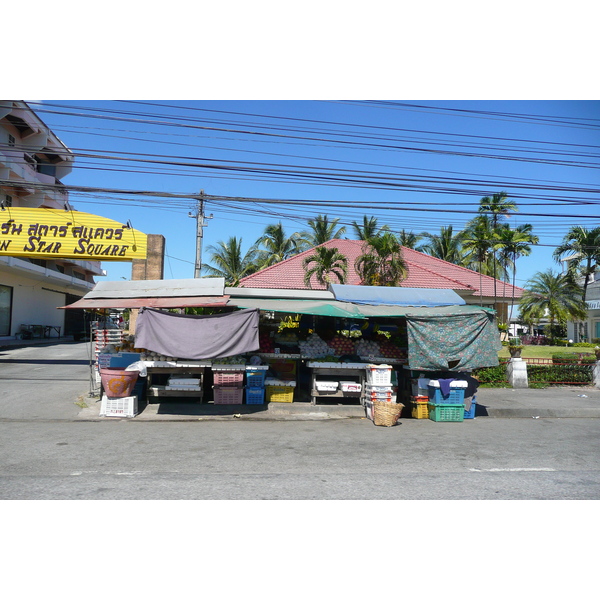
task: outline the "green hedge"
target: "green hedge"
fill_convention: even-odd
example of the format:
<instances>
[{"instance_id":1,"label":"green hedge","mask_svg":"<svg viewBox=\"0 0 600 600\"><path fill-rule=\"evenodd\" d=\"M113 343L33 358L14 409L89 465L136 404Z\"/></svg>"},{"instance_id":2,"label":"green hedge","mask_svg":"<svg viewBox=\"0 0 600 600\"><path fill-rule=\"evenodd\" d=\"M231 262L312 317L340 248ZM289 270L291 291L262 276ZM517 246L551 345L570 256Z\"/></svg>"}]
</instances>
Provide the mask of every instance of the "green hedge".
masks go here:
<instances>
[{"instance_id":1,"label":"green hedge","mask_svg":"<svg viewBox=\"0 0 600 600\"><path fill-rule=\"evenodd\" d=\"M551 357L554 364L567 361L577 361L584 364L590 364L596 362L595 354L587 353L576 353L562 352L552 353Z\"/></svg>"},{"instance_id":2,"label":"green hedge","mask_svg":"<svg viewBox=\"0 0 600 600\"><path fill-rule=\"evenodd\" d=\"M473 375L479 380L481 387L508 387L508 384L506 372L506 364L502 364L492 367L487 367L474 370Z\"/></svg>"},{"instance_id":3,"label":"green hedge","mask_svg":"<svg viewBox=\"0 0 600 600\"><path fill-rule=\"evenodd\" d=\"M593 368L591 364L553 365L537 365L529 364L527 368L529 382L532 383L540 382L544 383L565 384L574 383L585 384L589 384L593 383Z\"/></svg>"}]
</instances>

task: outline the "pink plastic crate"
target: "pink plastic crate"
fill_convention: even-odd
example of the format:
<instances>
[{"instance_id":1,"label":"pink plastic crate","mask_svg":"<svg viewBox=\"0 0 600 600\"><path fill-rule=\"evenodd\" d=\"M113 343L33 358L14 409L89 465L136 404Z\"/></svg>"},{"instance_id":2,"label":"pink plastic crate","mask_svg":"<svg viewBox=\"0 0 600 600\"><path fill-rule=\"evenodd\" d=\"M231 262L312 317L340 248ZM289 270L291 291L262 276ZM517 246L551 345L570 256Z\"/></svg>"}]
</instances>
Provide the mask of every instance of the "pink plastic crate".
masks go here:
<instances>
[{"instance_id":1,"label":"pink plastic crate","mask_svg":"<svg viewBox=\"0 0 600 600\"><path fill-rule=\"evenodd\" d=\"M232 386L241 387L243 384L244 375L245 371L213 371L214 385L217 386Z\"/></svg>"},{"instance_id":2,"label":"pink plastic crate","mask_svg":"<svg viewBox=\"0 0 600 600\"><path fill-rule=\"evenodd\" d=\"M214 404L242 404L243 400L243 387L228 387L213 387Z\"/></svg>"}]
</instances>

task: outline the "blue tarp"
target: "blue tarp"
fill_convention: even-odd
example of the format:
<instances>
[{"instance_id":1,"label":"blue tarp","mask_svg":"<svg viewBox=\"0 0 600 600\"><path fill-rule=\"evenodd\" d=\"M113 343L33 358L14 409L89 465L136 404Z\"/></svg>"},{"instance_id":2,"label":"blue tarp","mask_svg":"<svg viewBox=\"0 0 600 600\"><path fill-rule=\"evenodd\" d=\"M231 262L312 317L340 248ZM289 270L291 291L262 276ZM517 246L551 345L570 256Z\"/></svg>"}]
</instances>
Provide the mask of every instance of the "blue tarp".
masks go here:
<instances>
[{"instance_id":1,"label":"blue tarp","mask_svg":"<svg viewBox=\"0 0 600 600\"><path fill-rule=\"evenodd\" d=\"M424 307L464 305L467 303L452 289L435 289L369 286L330 284L329 289L334 295L336 300L358 304L385 305Z\"/></svg>"}]
</instances>

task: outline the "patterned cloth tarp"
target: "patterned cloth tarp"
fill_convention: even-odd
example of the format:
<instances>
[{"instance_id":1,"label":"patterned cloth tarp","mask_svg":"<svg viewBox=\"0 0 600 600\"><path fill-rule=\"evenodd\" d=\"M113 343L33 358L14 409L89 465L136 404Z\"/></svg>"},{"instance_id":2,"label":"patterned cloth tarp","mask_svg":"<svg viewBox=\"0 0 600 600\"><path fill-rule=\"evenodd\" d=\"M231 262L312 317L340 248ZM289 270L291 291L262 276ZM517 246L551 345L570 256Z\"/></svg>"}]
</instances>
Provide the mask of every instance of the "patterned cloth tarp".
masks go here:
<instances>
[{"instance_id":1,"label":"patterned cloth tarp","mask_svg":"<svg viewBox=\"0 0 600 600\"><path fill-rule=\"evenodd\" d=\"M222 358L259 350L259 311L255 309L242 310L235 312L204 316L175 314L147 308L142 308L139 313L136 325L136 346L171 357L189 359L201 359Z\"/></svg>"},{"instance_id":2,"label":"patterned cloth tarp","mask_svg":"<svg viewBox=\"0 0 600 600\"><path fill-rule=\"evenodd\" d=\"M408 349L411 369L436 370L465 370L498 365L498 351L502 348L493 310L480 309L476 311L455 314L419 316L407 314Z\"/></svg>"}]
</instances>

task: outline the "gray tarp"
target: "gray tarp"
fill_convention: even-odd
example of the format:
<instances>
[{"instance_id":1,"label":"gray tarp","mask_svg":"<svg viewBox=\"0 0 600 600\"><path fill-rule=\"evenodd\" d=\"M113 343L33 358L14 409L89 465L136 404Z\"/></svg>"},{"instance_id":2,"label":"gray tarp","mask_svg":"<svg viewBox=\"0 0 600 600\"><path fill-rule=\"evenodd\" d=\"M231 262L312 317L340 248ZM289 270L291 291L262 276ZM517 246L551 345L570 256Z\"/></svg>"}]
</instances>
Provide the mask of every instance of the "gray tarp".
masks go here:
<instances>
[{"instance_id":1,"label":"gray tarp","mask_svg":"<svg viewBox=\"0 0 600 600\"><path fill-rule=\"evenodd\" d=\"M171 357L190 359L201 359L222 358L259 350L259 310L252 309L207 316L185 315L169 313L143 307L139 313L136 324L136 346Z\"/></svg>"},{"instance_id":2,"label":"gray tarp","mask_svg":"<svg viewBox=\"0 0 600 600\"><path fill-rule=\"evenodd\" d=\"M450 315L435 315L431 314L427 316L407 315L408 346L410 365L411 369L436 370L461 370L498 365L498 352L501 348L500 338L493 312L483 309L469 313L465 313Z\"/></svg>"}]
</instances>

